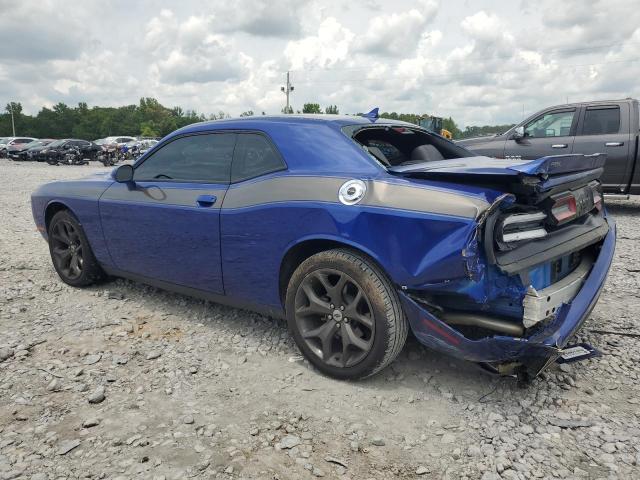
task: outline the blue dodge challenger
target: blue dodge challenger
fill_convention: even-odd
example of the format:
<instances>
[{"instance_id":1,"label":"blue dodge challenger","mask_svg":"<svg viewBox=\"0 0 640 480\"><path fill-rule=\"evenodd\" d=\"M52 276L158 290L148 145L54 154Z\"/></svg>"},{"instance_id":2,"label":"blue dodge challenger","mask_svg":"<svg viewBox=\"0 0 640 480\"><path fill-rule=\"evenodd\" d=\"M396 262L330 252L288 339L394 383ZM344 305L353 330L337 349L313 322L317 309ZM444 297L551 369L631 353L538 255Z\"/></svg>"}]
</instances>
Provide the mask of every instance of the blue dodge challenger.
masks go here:
<instances>
[{"instance_id":1,"label":"blue dodge challenger","mask_svg":"<svg viewBox=\"0 0 640 480\"><path fill-rule=\"evenodd\" d=\"M611 264L615 245L615 226L604 209L600 181L606 156L563 155L524 161L479 157L435 134L408 123L370 117L289 115L253 117L198 123L173 132L132 165L122 165L109 174L43 185L32 194L32 211L38 229L47 240L55 269L65 283L81 288L111 276L124 277L158 287L275 316L286 317L294 339L305 357L323 373L342 379L362 378L379 372L400 354L410 329L419 341L431 349L479 364L497 373L532 378L558 357L594 307Z\"/></svg>"}]
</instances>

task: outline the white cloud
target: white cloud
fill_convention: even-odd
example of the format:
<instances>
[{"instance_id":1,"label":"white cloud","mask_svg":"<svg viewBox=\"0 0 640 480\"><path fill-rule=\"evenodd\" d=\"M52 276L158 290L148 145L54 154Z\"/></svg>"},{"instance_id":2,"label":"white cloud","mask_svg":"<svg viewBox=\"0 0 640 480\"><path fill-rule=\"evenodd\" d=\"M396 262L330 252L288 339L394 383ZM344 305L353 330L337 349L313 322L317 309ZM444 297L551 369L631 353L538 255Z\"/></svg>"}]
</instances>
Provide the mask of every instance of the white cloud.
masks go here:
<instances>
[{"instance_id":1,"label":"white cloud","mask_svg":"<svg viewBox=\"0 0 640 480\"><path fill-rule=\"evenodd\" d=\"M178 21L171 10L162 10L159 16L152 18L148 24L143 46L154 60L149 67L152 77L161 83L175 84L192 83L204 83L233 80L243 77L246 73L246 68L251 59L243 53L236 50L231 42L227 41L224 35L214 33L217 23L215 15L201 16L191 16L183 21Z\"/></svg>"},{"instance_id":2,"label":"white cloud","mask_svg":"<svg viewBox=\"0 0 640 480\"><path fill-rule=\"evenodd\" d=\"M414 52L419 42L426 37L425 27L433 20L438 9L438 4L433 0L418 2L418 8L413 8L407 11L388 13L374 17L371 21L365 35L359 39L356 50L375 55L384 55L392 57L404 57Z\"/></svg>"},{"instance_id":3,"label":"white cloud","mask_svg":"<svg viewBox=\"0 0 640 480\"><path fill-rule=\"evenodd\" d=\"M307 2L299 0L255 0L249 5L244 4L249 8L240 8L236 2L226 2L227 9L219 16L224 20L223 30L228 31L242 31L249 34L266 37L289 37L298 36L301 31L301 11Z\"/></svg>"},{"instance_id":4,"label":"white cloud","mask_svg":"<svg viewBox=\"0 0 640 480\"><path fill-rule=\"evenodd\" d=\"M320 24L316 35L309 36L303 39L289 42L285 48L284 55L288 59L292 69L312 68L321 67L333 67L339 62L346 60L348 55L350 46L354 36L353 32L343 26L333 17L329 17Z\"/></svg>"},{"instance_id":5,"label":"white cloud","mask_svg":"<svg viewBox=\"0 0 640 480\"><path fill-rule=\"evenodd\" d=\"M15 63L26 62L42 62L50 59L73 58L82 53L83 43L91 36L91 31L87 22L90 16L85 12L72 9L61 9L52 2L48 1L37 2L32 0L26 0L18 2L7 0L0 0L0 62Z\"/></svg>"}]
</instances>

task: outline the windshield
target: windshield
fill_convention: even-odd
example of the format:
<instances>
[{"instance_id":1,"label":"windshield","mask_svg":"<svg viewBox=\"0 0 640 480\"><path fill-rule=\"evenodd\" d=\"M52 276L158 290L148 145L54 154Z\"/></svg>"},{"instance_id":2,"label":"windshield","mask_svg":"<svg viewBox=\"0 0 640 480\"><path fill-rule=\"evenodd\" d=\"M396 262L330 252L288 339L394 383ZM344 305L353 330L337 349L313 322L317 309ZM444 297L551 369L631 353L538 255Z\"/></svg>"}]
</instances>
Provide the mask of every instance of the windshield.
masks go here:
<instances>
[{"instance_id":1,"label":"windshield","mask_svg":"<svg viewBox=\"0 0 640 480\"><path fill-rule=\"evenodd\" d=\"M25 148L29 148L41 145L44 144L40 141L33 141L26 144L25 143Z\"/></svg>"},{"instance_id":2,"label":"windshield","mask_svg":"<svg viewBox=\"0 0 640 480\"><path fill-rule=\"evenodd\" d=\"M56 147L61 146L67 141L65 140L57 140L52 142L48 145L51 147Z\"/></svg>"}]
</instances>

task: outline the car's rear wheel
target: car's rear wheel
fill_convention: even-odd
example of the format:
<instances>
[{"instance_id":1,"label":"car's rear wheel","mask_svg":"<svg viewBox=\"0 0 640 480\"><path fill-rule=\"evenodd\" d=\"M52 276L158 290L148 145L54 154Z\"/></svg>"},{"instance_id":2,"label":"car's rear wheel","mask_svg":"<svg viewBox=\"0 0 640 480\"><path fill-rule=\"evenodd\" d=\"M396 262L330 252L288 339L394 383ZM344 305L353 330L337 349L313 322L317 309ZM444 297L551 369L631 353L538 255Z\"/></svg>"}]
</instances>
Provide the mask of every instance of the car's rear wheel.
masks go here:
<instances>
[{"instance_id":1,"label":"car's rear wheel","mask_svg":"<svg viewBox=\"0 0 640 480\"><path fill-rule=\"evenodd\" d=\"M65 283L77 287L87 286L102 280L105 276L104 272L98 263L92 251L87 238L80 224L74 216L67 210L63 210L56 213L50 221L48 232L50 254L56 271L60 277Z\"/></svg>"},{"instance_id":2,"label":"car's rear wheel","mask_svg":"<svg viewBox=\"0 0 640 480\"><path fill-rule=\"evenodd\" d=\"M296 270L290 280L286 297L286 308L288 323L298 347L307 359L323 373L339 379L355 379L367 377L380 371L395 359L402 349L408 333L408 325L396 291L387 277L369 258L347 249L336 249L318 253L305 260Z\"/></svg>"}]
</instances>

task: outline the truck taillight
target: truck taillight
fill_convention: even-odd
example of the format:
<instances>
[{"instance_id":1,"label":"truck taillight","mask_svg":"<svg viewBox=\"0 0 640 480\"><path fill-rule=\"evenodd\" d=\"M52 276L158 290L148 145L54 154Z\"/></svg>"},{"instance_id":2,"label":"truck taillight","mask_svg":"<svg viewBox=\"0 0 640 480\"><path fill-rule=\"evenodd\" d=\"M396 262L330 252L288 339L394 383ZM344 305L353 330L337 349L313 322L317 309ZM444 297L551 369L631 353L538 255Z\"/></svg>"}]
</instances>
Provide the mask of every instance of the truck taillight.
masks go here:
<instances>
[{"instance_id":1,"label":"truck taillight","mask_svg":"<svg viewBox=\"0 0 640 480\"><path fill-rule=\"evenodd\" d=\"M601 211L603 207L603 198L602 193L598 184L591 185L591 187L593 196L593 200L594 208L595 208L599 211Z\"/></svg>"},{"instance_id":2,"label":"truck taillight","mask_svg":"<svg viewBox=\"0 0 640 480\"><path fill-rule=\"evenodd\" d=\"M573 194L570 194L556 199L551 209L551 213L558 225L569 221L577 217L577 207L576 200Z\"/></svg>"}]
</instances>

